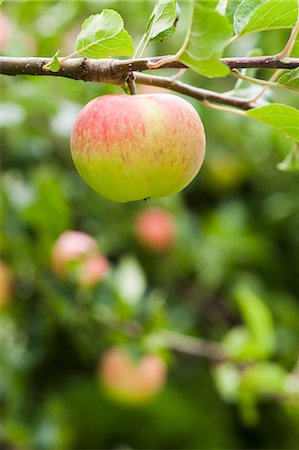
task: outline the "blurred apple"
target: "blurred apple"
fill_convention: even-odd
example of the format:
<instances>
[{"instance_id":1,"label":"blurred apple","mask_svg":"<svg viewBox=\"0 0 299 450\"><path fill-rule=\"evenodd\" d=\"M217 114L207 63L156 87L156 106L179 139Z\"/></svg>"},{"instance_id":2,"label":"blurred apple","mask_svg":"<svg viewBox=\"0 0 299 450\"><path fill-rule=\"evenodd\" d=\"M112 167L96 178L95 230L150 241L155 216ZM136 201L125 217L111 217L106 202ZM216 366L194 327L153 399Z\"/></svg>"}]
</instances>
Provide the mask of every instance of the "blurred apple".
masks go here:
<instances>
[{"instance_id":1,"label":"blurred apple","mask_svg":"<svg viewBox=\"0 0 299 450\"><path fill-rule=\"evenodd\" d=\"M0 13L0 50L4 50L8 46L10 38L11 32L11 24L9 18L7 17L2 13Z\"/></svg>"},{"instance_id":2,"label":"blurred apple","mask_svg":"<svg viewBox=\"0 0 299 450\"><path fill-rule=\"evenodd\" d=\"M91 256L84 261L80 266L80 272L78 276L81 285L88 286L92 286L97 283L101 281L108 274L110 265L106 257L100 254L95 254L97 255Z\"/></svg>"},{"instance_id":3,"label":"blurred apple","mask_svg":"<svg viewBox=\"0 0 299 450\"><path fill-rule=\"evenodd\" d=\"M109 266L108 260L97 252L97 242L90 236L84 232L76 231L66 231L58 238L54 245L52 253L52 267L55 274L62 278L69 278L73 279L83 286L91 286L102 280L108 272Z\"/></svg>"},{"instance_id":4,"label":"blurred apple","mask_svg":"<svg viewBox=\"0 0 299 450\"><path fill-rule=\"evenodd\" d=\"M167 250L174 244L176 236L176 227L174 217L167 211L161 208L151 208L140 213L137 217L135 223L135 232L137 237L142 244L154 251L158 252L162 252Z\"/></svg>"},{"instance_id":5,"label":"blurred apple","mask_svg":"<svg viewBox=\"0 0 299 450\"><path fill-rule=\"evenodd\" d=\"M0 307L4 306L10 302L12 297L13 283L13 279L12 274L6 263L2 261L0 261Z\"/></svg>"},{"instance_id":6,"label":"blurred apple","mask_svg":"<svg viewBox=\"0 0 299 450\"><path fill-rule=\"evenodd\" d=\"M141 404L150 400L162 387L165 381L166 375L166 365L160 356L153 354L146 354L137 361L134 361L127 351L123 348L119 347L115 347L108 350L104 355L101 362L99 370L100 377L104 387L109 395L116 400L122 402L129 404Z\"/></svg>"}]
</instances>

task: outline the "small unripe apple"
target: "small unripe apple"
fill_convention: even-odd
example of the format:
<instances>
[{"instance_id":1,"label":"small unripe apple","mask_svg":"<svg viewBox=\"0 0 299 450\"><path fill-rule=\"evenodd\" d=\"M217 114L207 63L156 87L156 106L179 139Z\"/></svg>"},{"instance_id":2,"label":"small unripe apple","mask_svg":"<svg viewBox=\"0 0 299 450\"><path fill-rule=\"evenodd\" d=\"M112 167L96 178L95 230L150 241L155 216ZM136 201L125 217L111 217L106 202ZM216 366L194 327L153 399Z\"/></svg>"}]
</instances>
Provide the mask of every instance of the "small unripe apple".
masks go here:
<instances>
[{"instance_id":1,"label":"small unripe apple","mask_svg":"<svg viewBox=\"0 0 299 450\"><path fill-rule=\"evenodd\" d=\"M166 365L160 356L153 354L147 354L137 361L134 361L127 351L120 347L114 347L107 351L103 357L100 365L99 372L101 380L108 394L118 401L130 404L138 404L143 403L151 399L162 387L165 381L166 375Z\"/></svg>"},{"instance_id":2,"label":"small unripe apple","mask_svg":"<svg viewBox=\"0 0 299 450\"><path fill-rule=\"evenodd\" d=\"M90 236L84 232L76 231L67 231L62 233L55 243L52 252L52 267L54 272L61 278L71 278L76 280L83 286L91 286L102 280L108 272L109 266L108 260L97 252L97 242Z\"/></svg>"},{"instance_id":3,"label":"small unripe apple","mask_svg":"<svg viewBox=\"0 0 299 450\"><path fill-rule=\"evenodd\" d=\"M136 218L135 227L136 236L142 244L151 249L158 252L168 250L174 243L176 235L176 228L173 216L167 211L160 208L151 208L140 213Z\"/></svg>"},{"instance_id":4,"label":"small unripe apple","mask_svg":"<svg viewBox=\"0 0 299 450\"><path fill-rule=\"evenodd\" d=\"M0 261L0 307L4 306L10 302L12 297L12 293L13 287L12 289L13 279L12 274L7 264L2 261Z\"/></svg>"},{"instance_id":5,"label":"small unripe apple","mask_svg":"<svg viewBox=\"0 0 299 450\"><path fill-rule=\"evenodd\" d=\"M201 119L192 105L178 96L166 94L151 94L147 95L108 95L96 98L87 104L79 114L75 122L71 138L71 146L74 163L82 177L91 188L104 197L117 202L125 202L155 197L161 197L177 193L189 184L198 172L203 162L205 151L205 134Z\"/></svg>"}]
</instances>

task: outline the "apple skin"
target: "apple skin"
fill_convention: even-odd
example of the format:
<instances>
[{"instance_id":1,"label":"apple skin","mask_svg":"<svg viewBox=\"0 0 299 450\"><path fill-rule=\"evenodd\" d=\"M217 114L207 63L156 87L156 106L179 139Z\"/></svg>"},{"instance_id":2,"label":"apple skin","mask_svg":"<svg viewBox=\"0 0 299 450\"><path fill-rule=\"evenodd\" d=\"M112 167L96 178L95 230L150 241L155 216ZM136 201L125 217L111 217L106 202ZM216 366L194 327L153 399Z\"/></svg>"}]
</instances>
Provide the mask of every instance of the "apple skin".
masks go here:
<instances>
[{"instance_id":1,"label":"apple skin","mask_svg":"<svg viewBox=\"0 0 299 450\"><path fill-rule=\"evenodd\" d=\"M93 286L105 277L109 270L109 263L106 257L98 253L97 248L97 242L90 236L84 232L76 231L66 231L59 236L53 247L52 254L52 267L55 274L61 278L70 278L74 279L82 286ZM72 267L72 262L76 265Z\"/></svg>"},{"instance_id":2,"label":"apple skin","mask_svg":"<svg viewBox=\"0 0 299 450\"><path fill-rule=\"evenodd\" d=\"M136 217L135 226L135 232L138 239L144 246L156 252L162 252L166 251L172 247L175 241L176 235L176 227L174 217L167 211L160 208L150 208L142 212Z\"/></svg>"},{"instance_id":3,"label":"apple skin","mask_svg":"<svg viewBox=\"0 0 299 450\"><path fill-rule=\"evenodd\" d=\"M188 185L197 174L203 162L205 153L205 134L201 119L191 104L177 96L166 94L149 94L147 95L108 95L96 98L87 104L79 114L74 124L71 139L71 146L73 161L79 173L90 187L105 198L118 202L125 202L171 195L178 192Z\"/></svg>"},{"instance_id":4,"label":"apple skin","mask_svg":"<svg viewBox=\"0 0 299 450\"><path fill-rule=\"evenodd\" d=\"M146 403L161 389L165 382L166 376L166 366L161 357L155 354L147 354L137 361L133 361L128 352L123 347L113 347L106 352L103 357L100 364L99 371L100 378L107 393L114 399L120 402L133 405Z\"/></svg>"}]
</instances>

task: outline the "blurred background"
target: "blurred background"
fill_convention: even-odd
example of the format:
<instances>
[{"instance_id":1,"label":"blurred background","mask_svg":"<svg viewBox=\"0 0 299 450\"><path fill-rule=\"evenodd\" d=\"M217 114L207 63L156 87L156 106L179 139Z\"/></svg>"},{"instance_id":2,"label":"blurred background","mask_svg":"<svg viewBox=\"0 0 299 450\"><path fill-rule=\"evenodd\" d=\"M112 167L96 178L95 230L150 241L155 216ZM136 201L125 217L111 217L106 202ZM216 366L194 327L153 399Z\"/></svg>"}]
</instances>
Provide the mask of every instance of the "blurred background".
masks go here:
<instances>
[{"instance_id":1,"label":"blurred background","mask_svg":"<svg viewBox=\"0 0 299 450\"><path fill-rule=\"evenodd\" d=\"M299 331L299 193L298 174L279 171L277 167L291 149L291 143L275 130L244 118L205 108L199 102L189 99L201 115L207 134L207 155L201 172L183 192L168 198L125 204L112 203L98 196L80 178L71 161L69 139L73 122L80 109L95 96L121 92L119 87L50 77L1 77L0 113L2 166L0 298L0 361L1 449L166 449L297 448L299 440L299 369L298 365ZM83 20L107 7L119 10L136 45L141 37L153 6L151 1L7 1L0 7L0 53L11 56L51 56L60 48L62 56L71 53ZM121 345L137 363L144 354L156 353L167 366L166 380L160 391L146 402L125 402L109 393L103 381L99 364L108 350ZM53 253L59 237L68 230L82 231L96 240L99 252L109 266L90 283L78 280L78 260L65 276L53 267ZM228 55L245 55L251 48L261 48L265 55L280 51L289 35L287 29L244 37L228 50ZM165 337L168 331L198 338L228 356L218 360L210 349L206 357L171 350ZM181 46L188 17L186 2L180 2L181 17L174 35L168 42L151 44L146 55L171 54ZM231 90L236 82L231 78L210 80L188 73L182 79L194 85L223 92ZM275 100L295 105L295 95L284 91L275 93ZM156 212L153 222L148 223L144 212ZM243 93L253 88L242 84Z\"/></svg>"}]
</instances>

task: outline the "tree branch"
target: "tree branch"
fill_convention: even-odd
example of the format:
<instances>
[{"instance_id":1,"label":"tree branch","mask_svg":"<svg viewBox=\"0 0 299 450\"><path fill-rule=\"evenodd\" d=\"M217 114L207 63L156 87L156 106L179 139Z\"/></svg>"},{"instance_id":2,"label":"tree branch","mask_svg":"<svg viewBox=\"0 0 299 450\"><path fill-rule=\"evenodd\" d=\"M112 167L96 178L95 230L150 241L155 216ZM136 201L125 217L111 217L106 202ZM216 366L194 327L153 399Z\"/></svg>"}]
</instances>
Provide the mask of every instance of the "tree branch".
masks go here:
<instances>
[{"instance_id":1,"label":"tree branch","mask_svg":"<svg viewBox=\"0 0 299 450\"><path fill-rule=\"evenodd\" d=\"M207 358L213 361L222 362L226 361L228 358L224 352L219 344L204 340L199 338L186 335L175 332L169 331L165 331L163 335L165 342L166 347L170 349L185 353Z\"/></svg>"},{"instance_id":2,"label":"tree branch","mask_svg":"<svg viewBox=\"0 0 299 450\"><path fill-rule=\"evenodd\" d=\"M140 84L162 87L194 98L201 101L217 103L227 105L244 110L248 110L254 108L254 104L248 102L247 99L235 97L231 97L227 95L214 92L195 87L178 81L173 80L171 77L169 78L155 76L138 73L134 72L136 82Z\"/></svg>"},{"instance_id":3,"label":"tree branch","mask_svg":"<svg viewBox=\"0 0 299 450\"><path fill-rule=\"evenodd\" d=\"M129 73L133 72L137 83L163 87L195 98L201 101L228 105L243 110L252 109L255 105L247 99L230 96L194 87L176 80L172 78L160 77L138 73L149 69L148 65L166 58L161 57L134 59L129 60L103 59L99 60L82 58L73 58L68 60L61 64L59 71L55 72L50 71L46 66L51 58L23 57L0 57L0 73L7 75L59 76L77 80L115 84L119 85L125 83ZM268 69L279 68L293 69L299 67L299 58L290 58L286 61L277 61L274 56L264 56L262 57L238 58L224 58L220 60L231 68L264 68ZM165 64L160 68L184 69L189 68L177 61L169 63Z\"/></svg>"},{"instance_id":4,"label":"tree branch","mask_svg":"<svg viewBox=\"0 0 299 450\"><path fill-rule=\"evenodd\" d=\"M134 59L129 60L103 59L98 60L82 58L75 58L65 61L58 72L52 72L42 68L52 59L48 58L26 57L0 57L0 73L8 75L40 75L61 76L78 80L99 82L99 81L118 84L119 82L124 80L124 76L133 71L142 71L149 70L148 63L153 63L166 58L161 57ZM222 58L221 61L229 67L238 69L245 68L276 69L274 68L291 69L299 68L299 58L288 58L287 60L277 61L274 56L264 56L260 57L236 58ZM177 69L188 68L184 64L177 61L164 65L160 68L172 68Z\"/></svg>"}]
</instances>

